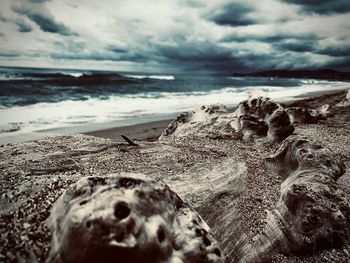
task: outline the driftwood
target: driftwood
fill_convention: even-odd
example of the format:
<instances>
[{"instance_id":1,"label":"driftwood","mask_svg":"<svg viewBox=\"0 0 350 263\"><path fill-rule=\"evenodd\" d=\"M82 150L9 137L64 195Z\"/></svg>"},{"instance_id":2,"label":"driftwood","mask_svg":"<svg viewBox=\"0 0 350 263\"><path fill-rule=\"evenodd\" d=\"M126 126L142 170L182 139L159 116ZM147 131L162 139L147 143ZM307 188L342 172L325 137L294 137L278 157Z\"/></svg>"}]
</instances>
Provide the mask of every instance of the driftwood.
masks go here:
<instances>
[{"instance_id":1,"label":"driftwood","mask_svg":"<svg viewBox=\"0 0 350 263\"><path fill-rule=\"evenodd\" d=\"M224 257L217 243L212 236L208 226L197 213L185 203L164 183L157 179L151 179L142 174L128 173L99 177L91 177L83 178L66 190L53 207L49 221L49 225L53 233L53 242L48 262L136 262L209 262L224 262Z\"/></svg>"},{"instance_id":2,"label":"driftwood","mask_svg":"<svg viewBox=\"0 0 350 263\"><path fill-rule=\"evenodd\" d=\"M122 138L131 146L138 146L138 144L137 144L130 139L126 136L125 135L121 135Z\"/></svg>"}]
</instances>

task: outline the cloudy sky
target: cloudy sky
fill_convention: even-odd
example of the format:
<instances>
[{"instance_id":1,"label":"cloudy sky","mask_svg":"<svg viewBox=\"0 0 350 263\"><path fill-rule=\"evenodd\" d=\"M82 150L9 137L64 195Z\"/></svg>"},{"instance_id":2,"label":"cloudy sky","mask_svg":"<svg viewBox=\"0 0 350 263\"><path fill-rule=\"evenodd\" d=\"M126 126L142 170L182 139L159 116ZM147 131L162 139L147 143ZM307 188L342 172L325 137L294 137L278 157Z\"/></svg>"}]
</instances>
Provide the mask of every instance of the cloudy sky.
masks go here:
<instances>
[{"instance_id":1,"label":"cloudy sky","mask_svg":"<svg viewBox=\"0 0 350 263\"><path fill-rule=\"evenodd\" d=\"M99 69L169 72L189 72L193 71L234 72L276 69L331 68L342 70L350 70L350 0L344 0L219 0L215 1L201 0L101 0L97 1L77 0L0 0L0 65L11 66Z\"/></svg>"}]
</instances>

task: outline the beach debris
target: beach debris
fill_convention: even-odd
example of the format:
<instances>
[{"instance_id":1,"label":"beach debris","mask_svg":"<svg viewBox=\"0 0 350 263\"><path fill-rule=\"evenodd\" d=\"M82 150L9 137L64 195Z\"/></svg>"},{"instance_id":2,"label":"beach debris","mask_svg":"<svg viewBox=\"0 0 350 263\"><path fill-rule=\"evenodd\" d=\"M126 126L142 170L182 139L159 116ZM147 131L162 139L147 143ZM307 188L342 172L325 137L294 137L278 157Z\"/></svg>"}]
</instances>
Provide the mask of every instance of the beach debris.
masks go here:
<instances>
[{"instance_id":1,"label":"beach debris","mask_svg":"<svg viewBox=\"0 0 350 263\"><path fill-rule=\"evenodd\" d=\"M126 136L125 135L121 135L122 138L131 146L140 146L134 142Z\"/></svg>"},{"instance_id":2,"label":"beach debris","mask_svg":"<svg viewBox=\"0 0 350 263\"><path fill-rule=\"evenodd\" d=\"M312 253L317 250L342 246L349 236L350 205L344 193L337 183L338 178L345 173L345 165L332 151L320 144L299 136L291 136L285 140L275 154L265 160L268 171L282 175L285 179L281 186L280 197L275 210L268 213L268 224L264 234L256 238L262 245L256 249L262 254L267 253L272 250L282 253Z\"/></svg>"},{"instance_id":3,"label":"beach debris","mask_svg":"<svg viewBox=\"0 0 350 263\"><path fill-rule=\"evenodd\" d=\"M233 113L229 113L224 105L220 104L216 104L218 105L203 106L199 109L195 110L191 112L185 112L180 114L175 120L171 122L161 135L159 140L163 141L172 136L177 137L195 136L204 137L214 135L222 134L223 135L230 134L234 131L230 125L234 118Z\"/></svg>"},{"instance_id":4,"label":"beach debris","mask_svg":"<svg viewBox=\"0 0 350 263\"><path fill-rule=\"evenodd\" d=\"M329 110L330 106L328 105L323 105L320 110L304 108L302 107L293 107L287 108L287 112L290 118L292 123L308 123L306 124L316 123L321 120L326 120L328 116L332 116Z\"/></svg>"},{"instance_id":5,"label":"beach debris","mask_svg":"<svg viewBox=\"0 0 350 263\"><path fill-rule=\"evenodd\" d=\"M249 99L239 103L235 112L236 118L233 126L237 132L242 132L246 140L261 138L265 138L271 141L281 141L294 132L294 128L286 111L279 103L273 101L269 98L265 97L250 97Z\"/></svg>"},{"instance_id":6,"label":"beach debris","mask_svg":"<svg viewBox=\"0 0 350 263\"><path fill-rule=\"evenodd\" d=\"M198 214L164 183L157 179L152 179L143 174L127 173L81 178L76 184L71 185L55 203L47 222L52 232L52 244L50 254L47 262L183 262L224 262L224 257L208 226Z\"/></svg>"},{"instance_id":7,"label":"beach debris","mask_svg":"<svg viewBox=\"0 0 350 263\"><path fill-rule=\"evenodd\" d=\"M348 89L344 99L335 105L338 107L345 107L350 106L350 89Z\"/></svg>"}]
</instances>

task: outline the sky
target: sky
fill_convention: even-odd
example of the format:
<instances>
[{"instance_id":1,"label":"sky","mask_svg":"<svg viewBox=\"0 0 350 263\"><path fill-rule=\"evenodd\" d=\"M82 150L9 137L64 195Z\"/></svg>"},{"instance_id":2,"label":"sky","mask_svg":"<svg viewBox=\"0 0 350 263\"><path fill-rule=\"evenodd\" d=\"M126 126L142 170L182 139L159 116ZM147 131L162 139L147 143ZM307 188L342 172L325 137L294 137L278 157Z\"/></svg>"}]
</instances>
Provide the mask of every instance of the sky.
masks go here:
<instances>
[{"instance_id":1,"label":"sky","mask_svg":"<svg viewBox=\"0 0 350 263\"><path fill-rule=\"evenodd\" d=\"M350 0L216 0L101 0L97 1L77 0L0 0L0 65L5 66L93 69L124 71L163 72L214 72L218 73L245 72L279 69L314 69L329 68L344 71L350 71Z\"/></svg>"}]
</instances>

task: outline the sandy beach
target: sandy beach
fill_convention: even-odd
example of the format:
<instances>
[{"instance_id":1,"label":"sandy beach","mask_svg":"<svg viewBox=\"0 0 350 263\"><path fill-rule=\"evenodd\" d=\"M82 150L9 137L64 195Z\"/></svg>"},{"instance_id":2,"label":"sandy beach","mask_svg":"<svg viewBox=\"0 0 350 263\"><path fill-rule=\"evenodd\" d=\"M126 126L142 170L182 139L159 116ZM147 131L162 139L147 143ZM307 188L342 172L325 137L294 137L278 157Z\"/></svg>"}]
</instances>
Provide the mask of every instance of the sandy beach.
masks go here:
<instances>
[{"instance_id":1,"label":"sandy beach","mask_svg":"<svg viewBox=\"0 0 350 263\"><path fill-rule=\"evenodd\" d=\"M350 247L348 239L342 246L314 251L310 250L306 255L290 252L286 253L274 246L265 248L267 252L262 256L259 241L263 232L271 226L266 214L276 210L276 204L280 199L280 194L283 177L270 173L265 167L264 160L273 154L281 145L269 142L257 143L242 140L242 136L237 134L201 137L196 135L158 143L156 139L169 121L151 123L92 132L87 135L75 135L52 137L28 142L3 144L0 149L1 183L1 220L0 259L6 262L42 262L48 258L52 235L46 223L52 207L55 202L69 186L86 176L103 176L112 173L130 173L141 172L152 178L162 178L179 196L199 213L212 229L214 236L220 245L227 262L249 262L248 258L256 260L256 256L269 262L348 262ZM334 152L335 157L345 163L346 168L350 167L350 154L348 145L350 144L349 127L350 114L349 107L334 106L345 98L345 91L319 94L284 104L285 107L298 107L317 108L325 104L331 104L333 117L310 124L295 124L294 135L305 136L320 143ZM349 169L339 178L337 186L350 199ZM122 134L134 139L138 146L132 146L120 138ZM266 235L264 241L266 245L277 237Z\"/></svg>"}]
</instances>

